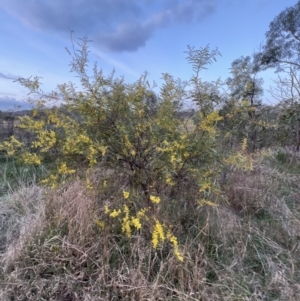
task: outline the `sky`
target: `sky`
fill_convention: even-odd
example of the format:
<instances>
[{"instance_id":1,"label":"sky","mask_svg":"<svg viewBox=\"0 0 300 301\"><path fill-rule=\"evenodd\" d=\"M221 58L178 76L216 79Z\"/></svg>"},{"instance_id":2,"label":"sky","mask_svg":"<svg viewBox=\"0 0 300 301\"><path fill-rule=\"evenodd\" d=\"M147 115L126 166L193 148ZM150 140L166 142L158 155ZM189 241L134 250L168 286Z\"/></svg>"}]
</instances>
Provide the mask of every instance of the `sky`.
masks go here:
<instances>
[{"instance_id":1,"label":"sky","mask_svg":"<svg viewBox=\"0 0 300 301\"><path fill-rule=\"evenodd\" d=\"M46 93L55 90L58 84L73 82L78 85L78 79L74 73L70 73L70 57L65 48L72 49L71 32L75 43L79 42L79 38L87 36L91 41L89 45L91 65L97 61L99 67L108 75L114 68L117 76L124 76L126 82L135 82L146 70L149 74L148 80L161 84L162 73L167 73L187 81L193 74L192 68L186 60L187 45L197 48L204 47L209 44L211 49L218 48L222 56L218 57L216 62L200 74L203 81L225 80L229 75L231 63L242 56L252 55L265 42L265 35L272 20L287 7L293 6L297 1L291 0L113 0L0 0L0 110L13 109L20 105L23 109L28 108L28 90L14 81L20 77L41 76L42 88ZM260 75L264 78L264 103L273 103L272 97L267 91L276 75L272 69Z\"/></svg>"}]
</instances>

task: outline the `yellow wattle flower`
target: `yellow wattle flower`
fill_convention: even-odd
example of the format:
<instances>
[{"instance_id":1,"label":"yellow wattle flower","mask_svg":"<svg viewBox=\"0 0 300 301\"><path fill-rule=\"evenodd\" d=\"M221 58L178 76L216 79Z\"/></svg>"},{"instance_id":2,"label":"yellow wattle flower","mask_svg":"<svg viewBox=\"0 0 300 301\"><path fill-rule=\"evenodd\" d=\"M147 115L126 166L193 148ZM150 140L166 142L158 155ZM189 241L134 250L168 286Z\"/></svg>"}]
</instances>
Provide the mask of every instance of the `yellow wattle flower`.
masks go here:
<instances>
[{"instance_id":1,"label":"yellow wattle flower","mask_svg":"<svg viewBox=\"0 0 300 301\"><path fill-rule=\"evenodd\" d=\"M160 197L156 196L150 195L150 201L156 204L160 203L161 200Z\"/></svg>"},{"instance_id":2,"label":"yellow wattle flower","mask_svg":"<svg viewBox=\"0 0 300 301\"><path fill-rule=\"evenodd\" d=\"M123 197L126 199L128 199L130 195L130 193L126 191L123 191Z\"/></svg>"}]
</instances>

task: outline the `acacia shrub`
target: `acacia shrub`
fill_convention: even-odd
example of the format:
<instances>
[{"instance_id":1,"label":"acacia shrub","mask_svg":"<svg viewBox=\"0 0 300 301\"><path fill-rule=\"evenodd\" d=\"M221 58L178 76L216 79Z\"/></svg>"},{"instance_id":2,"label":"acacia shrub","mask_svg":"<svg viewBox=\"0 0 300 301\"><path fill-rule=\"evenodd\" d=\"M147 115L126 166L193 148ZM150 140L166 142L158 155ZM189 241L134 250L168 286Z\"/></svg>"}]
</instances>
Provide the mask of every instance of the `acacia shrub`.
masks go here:
<instances>
[{"instance_id":1,"label":"acacia shrub","mask_svg":"<svg viewBox=\"0 0 300 301\"><path fill-rule=\"evenodd\" d=\"M124 179L124 184L114 196L117 201L104 203L95 223L101 228L109 227L110 224L119 224L122 233L129 238L135 232L150 233L152 247L157 248L162 242L167 241L172 245L177 259L183 260L178 241L172 232L179 220L180 213L185 210L194 213L199 206L213 205L219 192L217 178L222 169L222 164L240 164L246 167L245 161L241 154L236 158L232 153L226 160L217 152L218 132L217 123L223 118L210 106L207 112L204 107L194 113L193 126L187 126L187 120L178 117L184 98L199 92L199 68L206 64L197 58L195 52L190 58L196 73L188 84L184 85L169 74L163 74L164 81L157 95L148 83L146 74L133 84L126 84L123 78L116 77L113 72L106 77L95 63L92 76L88 76L88 52L87 39L83 39L80 50L72 53L71 71L76 72L80 79L83 89L78 92L73 84L63 84L58 86L58 91L46 95L40 90L39 78L18 80L36 96L32 101L36 107L31 116L20 117L18 127L34 134L35 138L29 147L13 136L0 145L0 150L5 150L8 156L16 157L24 164L37 166L50 159L52 163L52 170L40 183L56 188L75 177L84 179L91 192L100 194L107 193L114 182L114 178L108 176L96 181L92 179L96 169L112 171ZM47 104L55 101L63 101L63 107L47 108ZM207 46L204 50L208 60L215 56L214 51L209 57ZM37 118L39 112L43 112L43 118Z\"/></svg>"}]
</instances>

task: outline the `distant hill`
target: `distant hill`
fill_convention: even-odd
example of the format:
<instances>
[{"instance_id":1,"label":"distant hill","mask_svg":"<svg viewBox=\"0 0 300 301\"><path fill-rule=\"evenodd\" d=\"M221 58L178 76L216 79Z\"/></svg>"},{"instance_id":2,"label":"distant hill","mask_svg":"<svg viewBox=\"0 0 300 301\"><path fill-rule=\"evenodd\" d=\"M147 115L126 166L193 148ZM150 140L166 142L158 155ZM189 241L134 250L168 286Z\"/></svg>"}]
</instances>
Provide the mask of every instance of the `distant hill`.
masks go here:
<instances>
[{"instance_id":1,"label":"distant hill","mask_svg":"<svg viewBox=\"0 0 300 301\"><path fill-rule=\"evenodd\" d=\"M32 108L30 104L26 101L21 101L14 99L16 98L9 97L3 96L5 97L0 97L0 110L3 111L12 111L29 110Z\"/></svg>"}]
</instances>

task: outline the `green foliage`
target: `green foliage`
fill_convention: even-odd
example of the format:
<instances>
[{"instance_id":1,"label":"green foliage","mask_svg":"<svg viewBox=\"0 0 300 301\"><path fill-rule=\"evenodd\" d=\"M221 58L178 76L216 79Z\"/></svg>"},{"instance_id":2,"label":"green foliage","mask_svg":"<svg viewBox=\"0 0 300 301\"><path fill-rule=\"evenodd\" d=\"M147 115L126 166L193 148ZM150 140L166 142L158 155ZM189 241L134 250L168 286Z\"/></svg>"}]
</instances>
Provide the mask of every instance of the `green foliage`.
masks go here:
<instances>
[{"instance_id":1,"label":"green foliage","mask_svg":"<svg viewBox=\"0 0 300 301\"><path fill-rule=\"evenodd\" d=\"M287 155L286 153L282 151L278 151L277 155L276 153L276 158L281 164L285 164L287 161Z\"/></svg>"},{"instance_id":2,"label":"green foliage","mask_svg":"<svg viewBox=\"0 0 300 301\"><path fill-rule=\"evenodd\" d=\"M262 83L263 83L262 79L257 77L257 66L250 56L244 57L243 56L231 63L231 76L225 81L230 91L229 98L226 100L221 113L224 118L223 127L226 139L225 144L229 141L232 146L234 140L240 141L245 138L248 140L248 149L254 151L258 146L259 132L263 122L259 122L259 115L258 110L261 105L261 100L260 98L263 93Z\"/></svg>"},{"instance_id":3,"label":"green foliage","mask_svg":"<svg viewBox=\"0 0 300 301\"><path fill-rule=\"evenodd\" d=\"M270 23L269 30L266 34L266 42L263 47L262 52L257 55L257 59L263 67L278 67L278 71L285 64L296 66L298 68L300 67L299 54L299 44L300 30L299 32L300 24L299 16L300 10L300 2L298 1L294 6L287 8L283 11Z\"/></svg>"},{"instance_id":4,"label":"green foliage","mask_svg":"<svg viewBox=\"0 0 300 301\"><path fill-rule=\"evenodd\" d=\"M254 61L250 56L244 57L243 56L238 59L234 60L231 65L231 77L228 78L226 82L231 92L230 96L238 100L248 100L252 106L261 104L260 98L263 93L263 89L262 86L263 82L262 78L257 78L257 67Z\"/></svg>"},{"instance_id":5,"label":"green foliage","mask_svg":"<svg viewBox=\"0 0 300 301\"><path fill-rule=\"evenodd\" d=\"M75 177L85 178L87 187L92 191L103 192L111 186L110 182L95 184L90 177L94 168L117 171L125 181L123 192L118 206L113 208L108 204L103 204L105 209L97 222L100 227L105 227L106 216L110 216L110 222L121 222L122 233L129 237L135 232L149 230L152 234L152 244L154 248L166 240L170 242L178 259L184 260L179 251L177 238L171 233L171 225L177 222L175 218L167 222L163 222L163 204L179 195L184 196L194 190L193 197L185 200L188 206L194 208L205 205L214 205L213 201L219 193L217 178L224 164L239 165L243 168L252 168L240 154L231 154L225 161L216 150L219 132L217 126L222 119L212 103L208 106L199 103L200 110L195 114L192 125L186 127L186 120L179 117L180 108L186 94L185 87L192 95L201 92L201 83L198 77L199 70L219 53L215 50L211 52L206 48L199 52L189 48L189 60L193 65L196 73L189 84L176 80L169 74L163 74L164 82L158 96L153 92L145 74L137 81L131 84L126 84L123 79L115 77L113 73L107 76L95 64L92 77L87 76L88 60L87 39L83 39L80 50L73 52L71 70L77 72L82 84L82 91L77 91L72 84L58 85L58 92L53 92L46 96L41 90L38 79L19 79L20 83L29 88L31 93L36 94L36 107L31 116L19 117L18 128L31 133L34 138L30 144L13 137L0 145L0 150L5 151L8 156L17 157L23 164L37 166L50 161L52 165L50 173L40 182L54 188ZM58 95L63 95L64 105L59 108L47 108L45 104L59 99ZM182 199L178 198L174 206L180 210Z\"/></svg>"},{"instance_id":6,"label":"green foliage","mask_svg":"<svg viewBox=\"0 0 300 301\"><path fill-rule=\"evenodd\" d=\"M201 113L205 116L213 111L216 106L221 103L221 99L219 90L221 86L221 82L219 78L216 82L210 82L204 81L200 78L200 74L201 70L206 69L206 66L211 64L216 61L217 56L221 55L217 47L211 51L209 46L208 44L205 48L195 49L194 47L188 46L187 54L187 58L188 62L192 65L194 73L189 82L191 88L188 95L189 99L190 99L196 103Z\"/></svg>"},{"instance_id":7,"label":"green foliage","mask_svg":"<svg viewBox=\"0 0 300 301\"><path fill-rule=\"evenodd\" d=\"M28 147L26 141L20 141L13 136L1 144L0 149L6 152L8 156L18 157L23 164L38 166L47 161L52 161L53 167L49 175L41 182L54 188L64 183L71 177L86 177L87 187L99 192L103 187L95 185L89 177L92 168L114 169L125 179L124 193L118 208L110 208L107 203L103 215L98 218L98 225L104 225L101 219L105 219L105 215L109 215L110 219L121 219L122 231L127 237L131 237L133 231L140 231L146 224L152 234L152 244L155 248L167 239L173 246L175 254L179 260L184 260L179 251L176 237L171 233L170 226L177 221L162 222L161 203L166 202L170 196L178 194L184 187L195 191L194 199L188 201L195 207L213 203L210 196L219 193L214 181L220 170L222 160L215 150L218 133L216 125L222 119L213 108L206 112L202 110L197 113L192 126L186 127L186 120L178 117L185 92L185 84L168 74L163 75L164 82L158 96L152 91L145 73L136 83L126 84L122 78L115 77L113 73L107 76L95 65L92 78L87 75L88 59L87 39L83 39L80 50L73 53L71 66L80 78L83 90L78 93L72 84L58 85L58 91L46 96L41 90L38 78L20 79L19 82L30 90L31 94L42 96L35 101L36 109L32 112L32 116L19 117L18 128L33 133L34 139ZM194 64L196 74L188 91L200 90L197 81L199 69L216 57L217 51L209 52L208 47L198 53L189 48L189 61ZM55 100L58 94L64 96L64 107L48 109L45 105L51 100ZM109 188L111 183L106 182L104 186Z\"/></svg>"},{"instance_id":8,"label":"green foliage","mask_svg":"<svg viewBox=\"0 0 300 301\"><path fill-rule=\"evenodd\" d=\"M274 81L276 85L272 91L274 97L280 100L279 106L280 110L278 116L278 125L279 139L282 145L295 145L299 151L300 139L300 118L299 85L299 76L297 68L293 66L285 69L282 75L278 75L278 79Z\"/></svg>"},{"instance_id":9,"label":"green foliage","mask_svg":"<svg viewBox=\"0 0 300 301\"><path fill-rule=\"evenodd\" d=\"M30 186L40 179L44 177L47 173L45 166L32 166L34 165L29 166L19 164L18 160L14 160L13 158L9 159L2 157L0 157L0 197L8 193L9 192L14 191L23 186L23 185Z\"/></svg>"}]
</instances>

